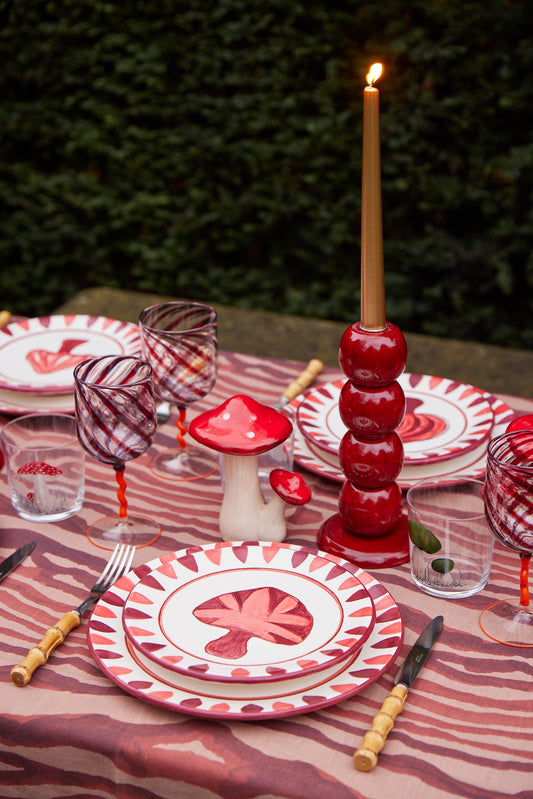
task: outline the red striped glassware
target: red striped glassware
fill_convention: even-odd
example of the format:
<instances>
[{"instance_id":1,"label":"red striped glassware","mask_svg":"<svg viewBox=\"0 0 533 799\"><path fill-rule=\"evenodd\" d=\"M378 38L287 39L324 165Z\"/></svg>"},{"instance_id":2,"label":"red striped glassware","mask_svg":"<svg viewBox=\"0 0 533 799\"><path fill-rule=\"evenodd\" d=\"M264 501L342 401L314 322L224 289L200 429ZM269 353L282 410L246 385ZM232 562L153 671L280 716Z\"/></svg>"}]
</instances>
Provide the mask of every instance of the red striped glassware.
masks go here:
<instances>
[{"instance_id":1,"label":"red striped glassware","mask_svg":"<svg viewBox=\"0 0 533 799\"><path fill-rule=\"evenodd\" d=\"M152 458L151 467L156 474L170 479L183 480L197 479L212 474L218 466L218 461L212 452L189 444L186 437L187 428L186 413L189 406L209 393L215 384L217 372L217 318L215 310L208 305L187 301L177 301L157 304L144 309L139 316L143 354L144 358L152 365L155 395L159 401L164 401L177 407L176 435L177 446L162 450Z\"/></svg>"},{"instance_id":2,"label":"red striped glassware","mask_svg":"<svg viewBox=\"0 0 533 799\"><path fill-rule=\"evenodd\" d=\"M493 602L483 610L480 616L480 626L487 635L495 640L512 646L533 647L533 609L530 603L528 580L529 565L533 549L533 430L519 430L505 433L493 439L488 446L485 488L485 511L490 528L497 539L507 547L518 553L521 562L520 577L520 601L514 604L506 600Z\"/></svg>"},{"instance_id":3,"label":"red striped glassware","mask_svg":"<svg viewBox=\"0 0 533 799\"><path fill-rule=\"evenodd\" d=\"M127 543L139 547L148 545L159 537L161 529L159 524L148 518L129 515L126 494L125 466L127 462L142 455L152 444L156 432L157 420L151 366L142 359L132 356L122 356L110 355L87 360L76 367L74 371L75 405L78 437L84 449L98 461L113 466L117 482L118 516L105 516L89 526L87 533L92 543L107 549L113 549L116 543Z\"/></svg>"}]
</instances>

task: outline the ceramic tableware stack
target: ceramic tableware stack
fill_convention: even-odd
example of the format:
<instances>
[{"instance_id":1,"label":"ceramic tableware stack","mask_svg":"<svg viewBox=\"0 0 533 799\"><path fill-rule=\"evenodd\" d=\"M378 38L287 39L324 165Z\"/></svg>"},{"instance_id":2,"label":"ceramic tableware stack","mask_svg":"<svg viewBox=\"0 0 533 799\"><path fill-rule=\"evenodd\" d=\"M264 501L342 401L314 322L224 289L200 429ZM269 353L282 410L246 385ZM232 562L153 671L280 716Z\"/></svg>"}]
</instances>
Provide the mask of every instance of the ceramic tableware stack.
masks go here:
<instances>
[{"instance_id":1,"label":"ceramic tableware stack","mask_svg":"<svg viewBox=\"0 0 533 799\"><path fill-rule=\"evenodd\" d=\"M397 655L403 639L403 626L399 610L389 593L377 579L348 562L314 549L283 543L249 542L223 542L167 553L135 569L115 583L95 607L88 629L89 646L100 669L124 690L142 700L180 712L212 718L262 719L303 713L339 702L360 692L387 670Z\"/></svg>"},{"instance_id":2,"label":"ceramic tableware stack","mask_svg":"<svg viewBox=\"0 0 533 799\"><path fill-rule=\"evenodd\" d=\"M484 475L488 442L493 437L503 432L515 414L506 404L494 395L473 386L441 377L404 373L398 380L406 395L406 414L403 422L397 431L404 445L404 465L398 479L400 486L405 489L422 479L431 477L453 479L462 476L480 478ZM295 462L310 471L339 482L344 482L345 478L339 463L338 452L340 442L346 430L339 413L339 398L344 379L315 386L292 401L297 411L297 426L294 451Z\"/></svg>"},{"instance_id":3,"label":"ceramic tableware stack","mask_svg":"<svg viewBox=\"0 0 533 799\"><path fill-rule=\"evenodd\" d=\"M0 413L19 415L38 412L57 413L74 413L73 381L73 368L88 358L109 354L139 355L141 351L140 334L137 326L130 323L98 316L72 314L20 319L0 329Z\"/></svg>"}]
</instances>

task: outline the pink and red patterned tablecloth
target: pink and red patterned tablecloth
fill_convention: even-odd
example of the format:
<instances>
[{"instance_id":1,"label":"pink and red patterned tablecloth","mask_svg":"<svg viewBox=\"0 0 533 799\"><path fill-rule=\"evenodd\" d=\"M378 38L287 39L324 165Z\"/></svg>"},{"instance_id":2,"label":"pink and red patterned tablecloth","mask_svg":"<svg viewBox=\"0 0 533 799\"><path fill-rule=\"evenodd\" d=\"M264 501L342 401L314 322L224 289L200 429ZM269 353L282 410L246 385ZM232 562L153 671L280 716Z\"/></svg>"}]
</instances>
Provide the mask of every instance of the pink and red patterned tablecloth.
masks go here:
<instances>
[{"instance_id":1,"label":"pink and red patterned tablecloth","mask_svg":"<svg viewBox=\"0 0 533 799\"><path fill-rule=\"evenodd\" d=\"M404 624L404 639L398 659L374 683L350 699L302 715L254 721L196 718L142 701L122 691L98 667L88 650L86 618L23 689L10 683L10 670L62 615L80 602L102 568L108 553L93 546L86 537L87 523L108 512L115 502L114 483L107 468L88 458L85 504L80 514L62 523L30 525L14 515L9 501L5 468L0 474L0 559L25 542L36 539L38 545L30 557L0 585L0 797L118 797L126 799L325 799L405 799L533 797L533 707L531 651L508 648L485 638L478 627L478 612L493 599L517 595L518 558L497 543L489 582L484 592L465 600L446 601L424 595L411 582L408 565L372 572L398 604ZM163 532L154 545L136 551L135 567L183 547L216 543L218 515L222 492L218 476L186 484L159 479L149 470L149 452L128 466L129 506L158 518ZM437 614L444 615L444 629L435 650L417 680L373 772L356 772L351 757L392 685L399 664L426 623ZM190 411L193 415L240 392L265 402L275 401L302 364L221 352L217 384L209 396ZM289 512L287 543L314 546L321 522L336 512L339 484L308 472L304 473L314 493L310 504ZM533 401L508 396L503 398L516 412L533 412ZM159 430L155 446L164 446L174 435L172 419ZM326 368L319 380L337 380L341 372Z\"/></svg>"}]
</instances>

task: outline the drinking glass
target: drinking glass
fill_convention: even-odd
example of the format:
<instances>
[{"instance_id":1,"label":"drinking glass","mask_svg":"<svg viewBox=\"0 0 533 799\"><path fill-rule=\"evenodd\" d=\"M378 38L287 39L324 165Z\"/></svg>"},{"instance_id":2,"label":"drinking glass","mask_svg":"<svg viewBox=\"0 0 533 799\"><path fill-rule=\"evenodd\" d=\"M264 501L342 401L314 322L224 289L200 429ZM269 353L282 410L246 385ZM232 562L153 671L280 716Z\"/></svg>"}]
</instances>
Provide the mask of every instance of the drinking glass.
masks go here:
<instances>
[{"instance_id":1,"label":"drinking glass","mask_svg":"<svg viewBox=\"0 0 533 799\"><path fill-rule=\"evenodd\" d=\"M490 574L494 544L494 538L487 523L484 508L484 485L482 481L465 477L452 481L428 478L414 484L409 489L406 496L408 512L411 576L418 588L431 595L451 599L459 599L473 595L485 587Z\"/></svg>"},{"instance_id":2,"label":"drinking glass","mask_svg":"<svg viewBox=\"0 0 533 799\"><path fill-rule=\"evenodd\" d=\"M208 394L215 382L217 370L217 327L215 310L208 305L190 301L163 302L146 308L139 315L143 355L153 368L155 395L159 401L165 401L177 407L177 446L162 451L152 458L151 465L154 472L164 477L185 480L197 479L211 474L217 467L217 460L212 452L190 445L184 437L187 431L186 412L189 405Z\"/></svg>"},{"instance_id":3,"label":"drinking glass","mask_svg":"<svg viewBox=\"0 0 533 799\"><path fill-rule=\"evenodd\" d=\"M148 545L159 537L161 530L160 525L151 519L129 515L126 498L125 466L127 462L142 455L152 443L156 430L157 422L151 366L138 357L109 355L86 360L74 369L75 406L78 438L84 449L98 461L113 466L117 483L118 515L101 518L88 527L88 537L93 543L106 549L113 549L117 543L127 543L139 547Z\"/></svg>"},{"instance_id":4,"label":"drinking glass","mask_svg":"<svg viewBox=\"0 0 533 799\"><path fill-rule=\"evenodd\" d=\"M518 604L504 600L493 602L483 610L480 616L480 625L485 634L495 640L512 646L533 647L533 614L529 598L528 575L530 559L533 552L533 430L523 430L503 434L493 439L488 447L485 489L485 511L492 532L504 545L517 553L520 558L520 594Z\"/></svg>"}]
</instances>

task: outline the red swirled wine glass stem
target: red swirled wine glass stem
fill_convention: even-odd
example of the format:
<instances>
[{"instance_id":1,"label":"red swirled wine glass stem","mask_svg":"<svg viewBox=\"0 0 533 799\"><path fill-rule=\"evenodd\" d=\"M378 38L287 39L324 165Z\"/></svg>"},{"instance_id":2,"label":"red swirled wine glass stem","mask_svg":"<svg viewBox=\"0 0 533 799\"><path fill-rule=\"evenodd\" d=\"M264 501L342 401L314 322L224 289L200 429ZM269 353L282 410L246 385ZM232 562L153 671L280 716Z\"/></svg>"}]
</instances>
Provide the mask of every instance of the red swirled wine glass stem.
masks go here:
<instances>
[{"instance_id":1,"label":"red swirled wine glass stem","mask_svg":"<svg viewBox=\"0 0 533 799\"><path fill-rule=\"evenodd\" d=\"M127 520L127 502L125 494L127 486L124 473L125 469L124 465L119 465L114 467L115 469L116 481L118 485L117 492L117 496L119 503L119 518L123 520Z\"/></svg>"},{"instance_id":2,"label":"red swirled wine glass stem","mask_svg":"<svg viewBox=\"0 0 533 799\"><path fill-rule=\"evenodd\" d=\"M530 603L529 600L529 566L531 558L531 553L521 553L520 556L521 561L520 578L520 607L528 607Z\"/></svg>"},{"instance_id":3,"label":"red swirled wine glass stem","mask_svg":"<svg viewBox=\"0 0 533 799\"><path fill-rule=\"evenodd\" d=\"M186 408L179 408L179 413L176 422L177 436L177 440L179 447L183 450L187 448L187 444L185 439L185 435L187 431L187 426L185 422L186 412Z\"/></svg>"}]
</instances>

